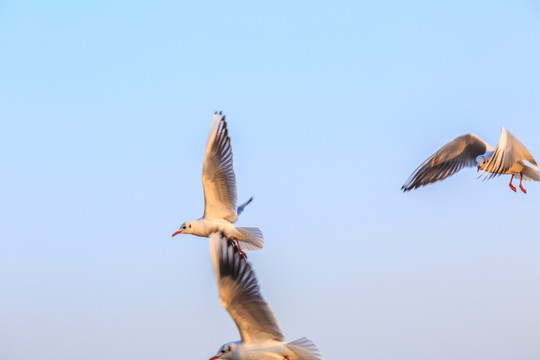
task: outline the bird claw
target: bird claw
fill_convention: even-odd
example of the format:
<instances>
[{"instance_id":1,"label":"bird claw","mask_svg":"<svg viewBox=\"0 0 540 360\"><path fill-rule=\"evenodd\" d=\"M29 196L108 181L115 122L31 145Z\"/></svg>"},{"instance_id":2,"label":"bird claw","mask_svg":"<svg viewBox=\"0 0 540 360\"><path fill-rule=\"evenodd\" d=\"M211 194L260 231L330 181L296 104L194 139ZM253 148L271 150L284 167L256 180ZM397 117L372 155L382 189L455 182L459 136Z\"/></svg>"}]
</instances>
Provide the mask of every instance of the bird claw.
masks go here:
<instances>
[{"instance_id":1,"label":"bird claw","mask_svg":"<svg viewBox=\"0 0 540 360\"><path fill-rule=\"evenodd\" d=\"M511 184L508 186L510 187L512 191L516 192L516 187Z\"/></svg>"},{"instance_id":2,"label":"bird claw","mask_svg":"<svg viewBox=\"0 0 540 360\"><path fill-rule=\"evenodd\" d=\"M522 192L526 194L527 193L525 189L524 189L522 185L523 178L523 174L521 171L520 176L520 182L519 186Z\"/></svg>"},{"instance_id":3,"label":"bird claw","mask_svg":"<svg viewBox=\"0 0 540 360\"><path fill-rule=\"evenodd\" d=\"M243 251L241 247L238 239L236 238L234 238L236 246L236 247L245 259L247 259L247 254Z\"/></svg>"}]
</instances>

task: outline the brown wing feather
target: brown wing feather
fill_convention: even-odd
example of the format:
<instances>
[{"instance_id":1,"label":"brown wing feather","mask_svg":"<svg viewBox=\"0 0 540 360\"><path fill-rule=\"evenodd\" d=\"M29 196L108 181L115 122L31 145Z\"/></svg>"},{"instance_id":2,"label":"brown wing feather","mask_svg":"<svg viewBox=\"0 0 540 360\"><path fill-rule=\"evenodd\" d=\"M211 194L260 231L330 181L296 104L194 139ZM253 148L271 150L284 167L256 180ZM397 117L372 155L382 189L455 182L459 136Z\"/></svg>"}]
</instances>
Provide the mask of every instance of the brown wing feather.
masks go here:
<instances>
[{"instance_id":1,"label":"brown wing feather","mask_svg":"<svg viewBox=\"0 0 540 360\"><path fill-rule=\"evenodd\" d=\"M278 322L262 296L254 273L249 263L227 239L220 234L211 234L211 253L219 289L221 304L229 313L236 324L240 333L242 341L247 344L273 340L278 341L284 341Z\"/></svg>"},{"instance_id":2,"label":"brown wing feather","mask_svg":"<svg viewBox=\"0 0 540 360\"><path fill-rule=\"evenodd\" d=\"M420 165L411 175L402 187L402 191L408 191L430 183L442 180L456 173L464 167L471 167L476 165L476 157L483 154L492 147L479 137L473 134L468 134L458 137L445 145Z\"/></svg>"},{"instance_id":3,"label":"brown wing feather","mask_svg":"<svg viewBox=\"0 0 540 360\"><path fill-rule=\"evenodd\" d=\"M526 147L512 134L507 129L503 128L498 144L493 154L489 159L483 170L489 174L487 177L488 179L499 175L508 173L515 163L527 161L536 167L538 166L535 160Z\"/></svg>"}]
</instances>

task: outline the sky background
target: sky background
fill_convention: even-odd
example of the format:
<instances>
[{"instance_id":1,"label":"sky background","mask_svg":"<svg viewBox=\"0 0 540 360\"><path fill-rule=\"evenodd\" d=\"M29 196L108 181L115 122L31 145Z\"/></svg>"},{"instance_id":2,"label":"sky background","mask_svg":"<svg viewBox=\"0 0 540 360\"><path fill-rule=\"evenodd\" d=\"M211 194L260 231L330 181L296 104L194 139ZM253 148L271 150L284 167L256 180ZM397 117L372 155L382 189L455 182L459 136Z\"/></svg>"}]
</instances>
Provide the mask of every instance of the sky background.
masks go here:
<instances>
[{"instance_id":1,"label":"sky background","mask_svg":"<svg viewBox=\"0 0 540 360\"><path fill-rule=\"evenodd\" d=\"M540 4L535 1L258 2L0 1L0 246L0 359L13 360L209 359L224 342L240 339L234 323L219 303L206 240L189 235L170 238L182 222L201 217L204 202L200 178L205 147L213 112L220 109L227 115L240 201L256 196L237 224L262 228L266 248L249 254L266 299L279 320L288 342L307 335L328 359L540 360L540 240L539 225L540 183L525 183L528 195L510 192L507 176L482 182L474 169L466 169L445 181L403 194L399 188L418 165L446 142L471 131L495 146L504 125L540 160Z\"/></svg>"}]
</instances>

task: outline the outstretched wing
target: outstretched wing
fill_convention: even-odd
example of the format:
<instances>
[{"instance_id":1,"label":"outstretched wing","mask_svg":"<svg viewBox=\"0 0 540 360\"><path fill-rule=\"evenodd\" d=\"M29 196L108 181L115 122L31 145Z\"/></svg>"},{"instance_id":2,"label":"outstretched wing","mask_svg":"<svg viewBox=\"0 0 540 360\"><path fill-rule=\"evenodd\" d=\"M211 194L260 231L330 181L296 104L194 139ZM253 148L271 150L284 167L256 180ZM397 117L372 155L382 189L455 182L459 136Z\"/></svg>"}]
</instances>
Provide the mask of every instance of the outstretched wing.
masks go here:
<instances>
[{"instance_id":1,"label":"outstretched wing","mask_svg":"<svg viewBox=\"0 0 540 360\"><path fill-rule=\"evenodd\" d=\"M233 244L220 233L212 233L210 237L210 250L222 306L227 310L236 324L240 333L242 341L246 344L262 342L273 340L282 342L284 339L277 320L261 295L255 274L246 259L241 255Z\"/></svg>"},{"instance_id":2,"label":"outstretched wing","mask_svg":"<svg viewBox=\"0 0 540 360\"><path fill-rule=\"evenodd\" d=\"M518 162L522 162L527 161L538 168L538 165L533 157L525 146L512 134L504 128L502 128L502 132L497 146L493 154L489 159L483 170L486 172L491 173L487 177L488 179L508 172L512 167L512 166Z\"/></svg>"},{"instance_id":3,"label":"outstretched wing","mask_svg":"<svg viewBox=\"0 0 540 360\"><path fill-rule=\"evenodd\" d=\"M494 150L491 146L479 137L473 134L466 134L451 141L422 163L411 175L402 187L402 191L408 191L430 183L442 180L456 173L464 167L469 167L476 166L476 157L483 154L487 151Z\"/></svg>"},{"instance_id":4,"label":"outstretched wing","mask_svg":"<svg viewBox=\"0 0 540 360\"><path fill-rule=\"evenodd\" d=\"M214 115L212 124L207 144L205 156L203 164L202 179L205 201L205 205L204 218L223 219L233 223L237 221L237 197L236 182L233 167L233 162L232 149L225 119L221 112Z\"/></svg>"}]
</instances>

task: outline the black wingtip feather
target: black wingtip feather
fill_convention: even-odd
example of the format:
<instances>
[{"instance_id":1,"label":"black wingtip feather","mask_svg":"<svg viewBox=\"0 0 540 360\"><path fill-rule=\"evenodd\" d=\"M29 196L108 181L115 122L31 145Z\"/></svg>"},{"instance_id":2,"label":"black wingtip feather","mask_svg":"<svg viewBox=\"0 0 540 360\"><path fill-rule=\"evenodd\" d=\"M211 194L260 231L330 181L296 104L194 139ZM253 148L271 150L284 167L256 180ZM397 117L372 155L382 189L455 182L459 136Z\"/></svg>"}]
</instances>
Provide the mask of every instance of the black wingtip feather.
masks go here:
<instances>
[{"instance_id":1,"label":"black wingtip feather","mask_svg":"<svg viewBox=\"0 0 540 360\"><path fill-rule=\"evenodd\" d=\"M237 244L231 239L227 239L226 246L222 244L221 255L220 253L221 260L219 261L220 269L220 277L223 278L229 276L239 282L246 281L246 290L251 291L259 292L256 278L247 261L244 255L240 253Z\"/></svg>"}]
</instances>

